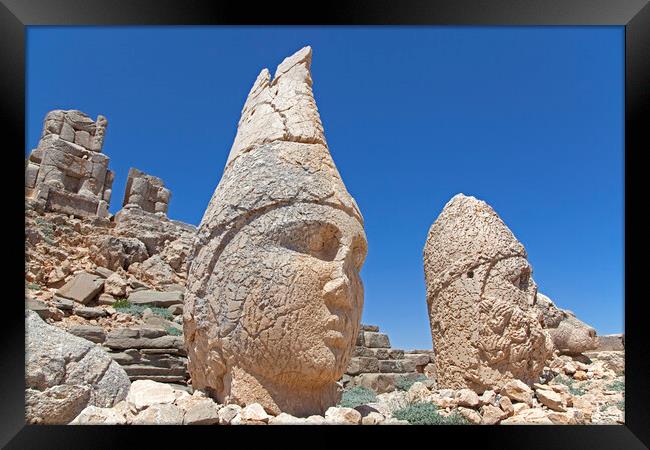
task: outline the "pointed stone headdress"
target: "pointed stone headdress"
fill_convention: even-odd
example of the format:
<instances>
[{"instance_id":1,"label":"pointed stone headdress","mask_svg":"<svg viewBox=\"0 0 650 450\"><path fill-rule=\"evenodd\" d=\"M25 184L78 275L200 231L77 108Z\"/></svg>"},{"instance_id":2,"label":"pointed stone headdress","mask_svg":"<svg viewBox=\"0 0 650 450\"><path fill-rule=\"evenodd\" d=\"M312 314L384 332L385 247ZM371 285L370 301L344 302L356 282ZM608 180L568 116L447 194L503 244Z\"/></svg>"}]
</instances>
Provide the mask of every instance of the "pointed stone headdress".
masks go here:
<instances>
[{"instance_id":1,"label":"pointed stone headdress","mask_svg":"<svg viewBox=\"0 0 650 450\"><path fill-rule=\"evenodd\" d=\"M267 68L262 70L251 89L243 109L236 136L225 167L223 176L209 203L200 225L198 249L211 241L211 251L219 252L238 228L271 209L297 203L312 203L329 206L343 210L363 224L363 219L358 207L346 188L328 150L320 118L313 95L310 70L312 50L308 45L284 60L277 68L273 80Z\"/></svg>"},{"instance_id":2,"label":"pointed stone headdress","mask_svg":"<svg viewBox=\"0 0 650 450\"><path fill-rule=\"evenodd\" d=\"M457 194L445 206L441 214L430 228L427 241L428 246L425 251L425 270L429 277L427 284L430 297L434 296L439 290L460 275L482 264L496 261L502 258L518 256L528 258L525 249L512 232L492 208L485 202L474 197Z\"/></svg>"}]
</instances>

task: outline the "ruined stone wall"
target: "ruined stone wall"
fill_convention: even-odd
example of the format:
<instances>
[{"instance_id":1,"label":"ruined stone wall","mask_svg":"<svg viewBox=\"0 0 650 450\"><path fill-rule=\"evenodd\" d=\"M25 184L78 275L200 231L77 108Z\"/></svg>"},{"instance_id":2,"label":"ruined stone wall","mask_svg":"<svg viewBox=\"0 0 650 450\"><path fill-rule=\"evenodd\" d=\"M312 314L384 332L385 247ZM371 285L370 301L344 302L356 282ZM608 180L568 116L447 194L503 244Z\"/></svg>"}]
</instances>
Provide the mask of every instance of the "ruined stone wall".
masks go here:
<instances>
[{"instance_id":1,"label":"ruined stone wall","mask_svg":"<svg viewBox=\"0 0 650 450\"><path fill-rule=\"evenodd\" d=\"M434 374L431 363L433 356L433 350L416 350L406 351L392 348L387 334L379 332L379 327L375 325L362 325L356 343L352 358L341 381L346 386L363 386L374 390L379 393L389 392L394 390L401 380L414 380L420 378L422 374L433 379Z\"/></svg>"},{"instance_id":2,"label":"ruined stone wall","mask_svg":"<svg viewBox=\"0 0 650 450\"><path fill-rule=\"evenodd\" d=\"M26 162L25 175L26 196L39 209L73 215L77 217L108 216L108 207L111 197L114 174L108 168L109 158L101 153L107 124L106 117L99 115L95 121L81 111L73 110L55 110L48 113L45 119L42 134L37 148L33 150Z\"/></svg>"},{"instance_id":3,"label":"ruined stone wall","mask_svg":"<svg viewBox=\"0 0 650 450\"><path fill-rule=\"evenodd\" d=\"M159 178L140 171L134 168L130 168L127 181L123 202L123 206L138 207L147 212L166 214L168 210L169 203L171 196L171 191L164 187L163 181Z\"/></svg>"}]
</instances>

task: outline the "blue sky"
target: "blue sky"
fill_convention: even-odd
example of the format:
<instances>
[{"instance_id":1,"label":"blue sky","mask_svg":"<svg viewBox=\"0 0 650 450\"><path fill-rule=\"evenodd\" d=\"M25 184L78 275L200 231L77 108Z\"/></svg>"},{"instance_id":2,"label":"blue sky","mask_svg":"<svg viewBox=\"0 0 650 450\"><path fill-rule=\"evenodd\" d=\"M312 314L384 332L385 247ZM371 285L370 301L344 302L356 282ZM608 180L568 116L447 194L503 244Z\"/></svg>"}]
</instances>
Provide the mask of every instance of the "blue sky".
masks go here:
<instances>
[{"instance_id":1,"label":"blue sky","mask_svg":"<svg viewBox=\"0 0 650 450\"><path fill-rule=\"evenodd\" d=\"M80 109L93 117L103 113L109 120L104 149L116 174L110 210L115 213L121 206L128 169L132 166L162 178L172 192L169 217L197 225L222 174L245 98L260 69L267 66L272 72L282 59L307 44L313 47L314 91L332 156L346 185L363 212L370 250L362 273L365 287L364 323L378 324L397 348L430 348L431 342L425 298L422 252L428 229L450 197L460 192L488 201L525 246L540 290L603 334L623 332L624 70L624 27L33 27L27 29L27 153L37 145L45 113L53 109Z\"/></svg>"}]
</instances>

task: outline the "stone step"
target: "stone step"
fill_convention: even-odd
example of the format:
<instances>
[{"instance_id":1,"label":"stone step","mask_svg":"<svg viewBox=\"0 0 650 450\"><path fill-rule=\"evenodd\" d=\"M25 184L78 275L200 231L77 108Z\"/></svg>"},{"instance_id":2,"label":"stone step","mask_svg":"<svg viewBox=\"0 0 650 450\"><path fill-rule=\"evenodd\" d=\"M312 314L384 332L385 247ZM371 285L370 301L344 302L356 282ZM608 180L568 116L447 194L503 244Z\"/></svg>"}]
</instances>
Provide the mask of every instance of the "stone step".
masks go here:
<instances>
[{"instance_id":1,"label":"stone step","mask_svg":"<svg viewBox=\"0 0 650 450\"><path fill-rule=\"evenodd\" d=\"M123 367L130 365L145 365L154 367L171 368L185 368L187 365L187 358L171 355L144 355L137 353L135 354L124 352L118 353L109 353L110 357Z\"/></svg>"},{"instance_id":2,"label":"stone step","mask_svg":"<svg viewBox=\"0 0 650 450\"><path fill-rule=\"evenodd\" d=\"M134 376L153 375L178 376L184 376L189 373L187 373L187 369L184 367L178 368L174 368L156 367L148 365L125 365L121 366L129 376L134 375Z\"/></svg>"},{"instance_id":3,"label":"stone step","mask_svg":"<svg viewBox=\"0 0 650 450\"><path fill-rule=\"evenodd\" d=\"M425 366L431 362L432 362L430 355L426 354L418 353L406 353L408 354L404 354L404 359L406 359L410 360L414 362L416 366Z\"/></svg>"},{"instance_id":4,"label":"stone step","mask_svg":"<svg viewBox=\"0 0 650 450\"><path fill-rule=\"evenodd\" d=\"M346 373L350 375L357 375L361 373L375 372L379 372L379 362L377 358L371 357L353 357L350 361L347 368Z\"/></svg>"},{"instance_id":5,"label":"stone step","mask_svg":"<svg viewBox=\"0 0 650 450\"><path fill-rule=\"evenodd\" d=\"M362 386L371 389L379 394L394 391L396 381L402 379L415 380L422 375L418 373L365 373L352 378L350 382L350 386Z\"/></svg>"},{"instance_id":6,"label":"stone step","mask_svg":"<svg viewBox=\"0 0 650 450\"><path fill-rule=\"evenodd\" d=\"M414 361L406 359L402 360L379 360L379 372L384 373L405 373L416 372L416 365Z\"/></svg>"},{"instance_id":7,"label":"stone step","mask_svg":"<svg viewBox=\"0 0 650 450\"><path fill-rule=\"evenodd\" d=\"M83 338L96 343L101 343L105 341L106 337L106 333L103 328L99 326L87 325L72 325L67 331L72 334L79 337Z\"/></svg>"},{"instance_id":8,"label":"stone step","mask_svg":"<svg viewBox=\"0 0 650 450\"><path fill-rule=\"evenodd\" d=\"M135 291L130 294L128 298L128 302L134 305L145 305L159 307L168 307L177 304L182 304L184 295L182 291L168 291L162 292L151 290L142 290L138 291Z\"/></svg>"},{"instance_id":9,"label":"stone step","mask_svg":"<svg viewBox=\"0 0 650 450\"><path fill-rule=\"evenodd\" d=\"M359 328L363 331L375 332L379 332L379 326L373 325L367 325L361 324L361 328Z\"/></svg>"},{"instance_id":10,"label":"stone step","mask_svg":"<svg viewBox=\"0 0 650 450\"><path fill-rule=\"evenodd\" d=\"M134 375L129 377L131 382L138 380L150 380L163 383L173 383L186 384L188 377L184 376L174 375L176 376L168 375Z\"/></svg>"},{"instance_id":11,"label":"stone step","mask_svg":"<svg viewBox=\"0 0 650 450\"><path fill-rule=\"evenodd\" d=\"M363 333L363 338L364 346L370 348L390 348L390 343L388 335L382 333L365 331Z\"/></svg>"},{"instance_id":12,"label":"stone step","mask_svg":"<svg viewBox=\"0 0 650 450\"><path fill-rule=\"evenodd\" d=\"M404 358L404 351L399 349L373 348L362 347L356 346L352 356L359 357L373 357L381 360L390 359L399 360Z\"/></svg>"}]
</instances>

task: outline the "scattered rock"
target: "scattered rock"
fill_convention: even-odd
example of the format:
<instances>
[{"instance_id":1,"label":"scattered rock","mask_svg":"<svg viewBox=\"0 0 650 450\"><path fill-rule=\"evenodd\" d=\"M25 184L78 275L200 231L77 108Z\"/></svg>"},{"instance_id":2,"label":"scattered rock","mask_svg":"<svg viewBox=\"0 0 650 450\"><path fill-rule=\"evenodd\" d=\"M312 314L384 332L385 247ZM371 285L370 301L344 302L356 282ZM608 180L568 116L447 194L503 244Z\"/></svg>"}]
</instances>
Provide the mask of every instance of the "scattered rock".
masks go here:
<instances>
[{"instance_id":1,"label":"scattered rock","mask_svg":"<svg viewBox=\"0 0 650 450\"><path fill-rule=\"evenodd\" d=\"M115 273L108 277L105 281L104 286L104 292L111 295L115 297L123 297L127 294L127 289L128 283L119 275Z\"/></svg>"},{"instance_id":2,"label":"scattered rock","mask_svg":"<svg viewBox=\"0 0 650 450\"><path fill-rule=\"evenodd\" d=\"M76 275L68 282L57 291L57 295L70 299L85 305L95 298L101 291L104 284L104 280L102 277L83 272Z\"/></svg>"},{"instance_id":3,"label":"scattered rock","mask_svg":"<svg viewBox=\"0 0 650 450\"><path fill-rule=\"evenodd\" d=\"M352 408L340 407L331 407L327 409L325 415L325 419L328 423L344 425L356 425L361 423L361 414L356 410Z\"/></svg>"},{"instance_id":4,"label":"scattered rock","mask_svg":"<svg viewBox=\"0 0 650 450\"><path fill-rule=\"evenodd\" d=\"M28 423L64 424L70 422L87 406L110 407L126 397L130 384L128 377L122 368L116 363L102 350L87 340L78 337L45 323L34 312L26 311L26 417Z\"/></svg>"},{"instance_id":5,"label":"scattered rock","mask_svg":"<svg viewBox=\"0 0 650 450\"><path fill-rule=\"evenodd\" d=\"M184 424L191 425L210 425L219 423L219 413L220 405L216 405L211 399L201 399L192 403L186 411L183 421Z\"/></svg>"},{"instance_id":6,"label":"scattered rock","mask_svg":"<svg viewBox=\"0 0 650 450\"><path fill-rule=\"evenodd\" d=\"M156 403L143 410L133 419L132 424L135 425L179 425L183 424L183 411L175 405L170 403L161 404Z\"/></svg>"},{"instance_id":7,"label":"scattered rock","mask_svg":"<svg viewBox=\"0 0 650 450\"><path fill-rule=\"evenodd\" d=\"M256 403L253 403L243 408L240 415L242 421L259 421L267 423L271 416L268 415L260 404Z\"/></svg>"},{"instance_id":8,"label":"scattered rock","mask_svg":"<svg viewBox=\"0 0 650 450\"><path fill-rule=\"evenodd\" d=\"M529 405L533 404L532 403L533 395L533 390L527 385L519 380L511 380L505 384L501 391L501 395L507 396L512 400L516 402L523 402Z\"/></svg>"},{"instance_id":9,"label":"scattered rock","mask_svg":"<svg viewBox=\"0 0 650 450\"><path fill-rule=\"evenodd\" d=\"M170 404L174 402L176 398L173 388L165 383L161 383L149 380L138 380L133 382L126 398L127 401L134 411L140 411L153 405L162 404Z\"/></svg>"},{"instance_id":10,"label":"scattered rock","mask_svg":"<svg viewBox=\"0 0 650 450\"><path fill-rule=\"evenodd\" d=\"M241 413L242 409L239 405L234 404L230 404L225 406L218 410L219 422L220 425L227 425L231 424L232 420Z\"/></svg>"},{"instance_id":11,"label":"scattered rock","mask_svg":"<svg viewBox=\"0 0 650 450\"><path fill-rule=\"evenodd\" d=\"M476 408L479 406L480 402L478 395L473 391L469 389L461 389L456 393L456 397L457 403L460 406L472 408Z\"/></svg>"},{"instance_id":12,"label":"scattered rock","mask_svg":"<svg viewBox=\"0 0 650 450\"><path fill-rule=\"evenodd\" d=\"M183 293L176 291L166 292L162 292L151 290L142 290L138 291L135 291L130 294L128 298L128 302L134 305L146 305L158 307L168 307L174 305L183 303Z\"/></svg>"},{"instance_id":13,"label":"scattered rock","mask_svg":"<svg viewBox=\"0 0 650 450\"><path fill-rule=\"evenodd\" d=\"M99 326L87 325L73 325L67 330L72 334L79 337L83 338L95 343L102 343L106 338L106 333L103 328Z\"/></svg>"},{"instance_id":14,"label":"scattered rock","mask_svg":"<svg viewBox=\"0 0 650 450\"><path fill-rule=\"evenodd\" d=\"M488 404L481 408L481 413L482 417L481 424L489 425L493 425L499 423L503 419L507 417L507 413L497 407Z\"/></svg>"},{"instance_id":15,"label":"scattered rock","mask_svg":"<svg viewBox=\"0 0 650 450\"><path fill-rule=\"evenodd\" d=\"M92 405L85 408L70 424L73 425L124 425L128 423L125 416L117 411L113 408L100 408Z\"/></svg>"}]
</instances>

